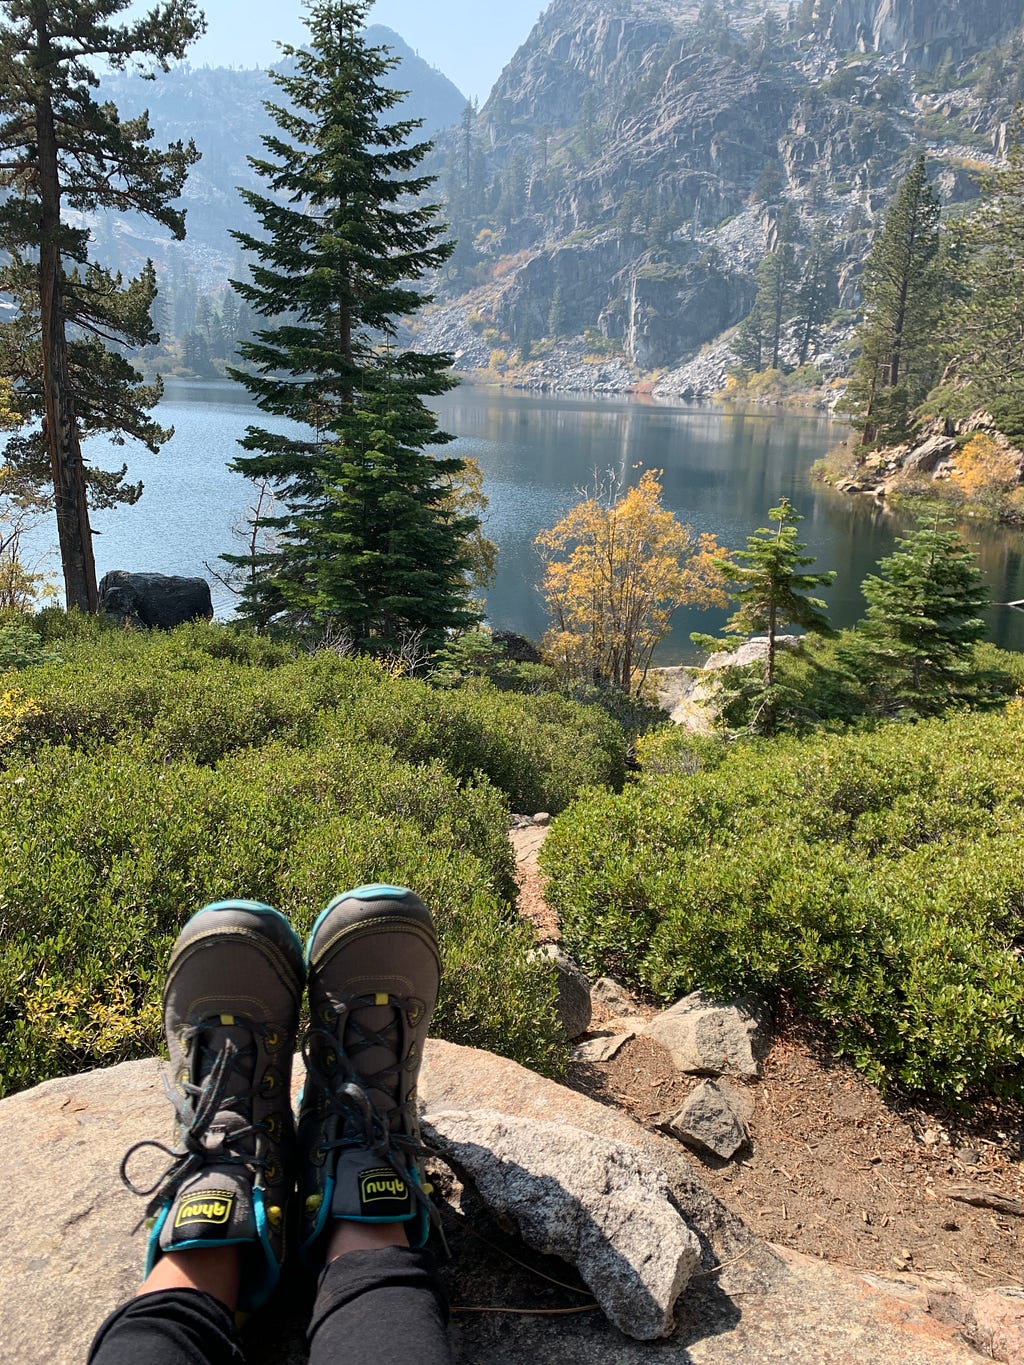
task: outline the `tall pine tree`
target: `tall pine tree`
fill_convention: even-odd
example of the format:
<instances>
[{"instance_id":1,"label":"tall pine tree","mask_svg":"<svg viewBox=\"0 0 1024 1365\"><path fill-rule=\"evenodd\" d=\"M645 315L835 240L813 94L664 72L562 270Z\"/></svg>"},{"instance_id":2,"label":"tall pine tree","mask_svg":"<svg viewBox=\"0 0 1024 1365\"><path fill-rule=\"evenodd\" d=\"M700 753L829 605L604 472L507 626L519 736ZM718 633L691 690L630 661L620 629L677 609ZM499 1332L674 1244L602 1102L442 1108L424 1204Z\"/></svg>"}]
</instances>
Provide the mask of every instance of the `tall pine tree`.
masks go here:
<instances>
[{"instance_id":1,"label":"tall pine tree","mask_svg":"<svg viewBox=\"0 0 1024 1365\"><path fill-rule=\"evenodd\" d=\"M921 402L935 381L938 351L936 334L942 295L938 198L926 175L925 158L922 153L901 182L865 264L863 289L865 313L858 335L861 351L852 373L845 404L860 429L864 446L901 440L911 427L911 410Z\"/></svg>"},{"instance_id":2,"label":"tall pine tree","mask_svg":"<svg viewBox=\"0 0 1024 1365\"><path fill-rule=\"evenodd\" d=\"M6 259L0 273L0 290L16 306L17 318L0 329L0 352L6 373L16 378L15 403L26 424L38 418L40 427L9 441L4 457L39 484L52 479L67 606L94 612L98 596L88 506L136 500L142 487L123 483L126 470L107 472L85 467L81 437L99 431L137 438L155 452L167 435L147 414L160 395L159 384L146 386L117 348L155 341L150 312L157 286L151 263L127 284L90 259L90 230L69 223L65 209L88 213L100 208L149 216L181 239L185 215L173 206L196 154L192 144L153 149L147 115L122 121L113 105L96 100L97 64L166 68L170 59L179 58L204 26L192 0L166 0L146 15L121 24L111 21L128 8L131 0L0 0L0 192L0 248Z\"/></svg>"},{"instance_id":3,"label":"tall pine tree","mask_svg":"<svg viewBox=\"0 0 1024 1365\"><path fill-rule=\"evenodd\" d=\"M260 627L279 620L340 629L364 650L393 650L409 632L422 632L428 646L476 619L467 603L468 538L478 521L453 512L449 486L462 461L432 457L430 449L448 442L423 400L453 388L449 355L395 350L397 323L429 301L413 283L448 260L451 251L435 206L423 199L433 179L414 173L429 145L409 142L419 122L385 120L401 97L382 83L396 60L363 38L367 0L320 0L309 10L309 48L282 48L292 70L273 77L285 100L268 107L280 132L264 138L266 157L252 160L269 193L245 192L266 235L235 234L252 256L251 280L234 286L258 314L274 322L239 348L250 369L232 371L265 412L301 423L298 434L284 435L250 426L234 467L261 484L268 480L285 512L267 521L278 533L274 547L260 555L242 607Z\"/></svg>"},{"instance_id":4,"label":"tall pine tree","mask_svg":"<svg viewBox=\"0 0 1024 1365\"><path fill-rule=\"evenodd\" d=\"M1024 123L1018 121L1016 137L1004 167L988 179L984 204L963 226L959 237L963 253L962 292L956 292L947 313L951 355L945 378L948 384L943 393L943 407L954 416L963 416L981 406L991 412L1000 428L1017 441L1024 439L1024 328L1020 325L1024 309L1024 145Z\"/></svg>"}]
</instances>

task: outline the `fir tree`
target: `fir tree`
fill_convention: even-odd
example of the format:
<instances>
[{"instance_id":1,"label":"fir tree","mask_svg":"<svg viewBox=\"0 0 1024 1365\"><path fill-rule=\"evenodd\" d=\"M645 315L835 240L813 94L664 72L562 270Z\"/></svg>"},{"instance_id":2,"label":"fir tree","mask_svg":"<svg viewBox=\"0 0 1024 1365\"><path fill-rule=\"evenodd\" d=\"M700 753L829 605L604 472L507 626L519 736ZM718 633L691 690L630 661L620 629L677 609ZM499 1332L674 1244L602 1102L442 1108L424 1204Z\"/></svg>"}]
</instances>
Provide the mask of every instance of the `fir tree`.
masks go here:
<instances>
[{"instance_id":1,"label":"fir tree","mask_svg":"<svg viewBox=\"0 0 1024 1365\"><path fill-rule=\"evenodd\" d=\"M1017 441L1024 437L1024 331L1020 325L1024 306L1024 149L1019 140L1012 145L1005 167L989 178L984 206L966 223L959 240L963 253L962 279L963 291L947 309L952 353L945 377L950 386L943 393L943 406L954 415L963 416L981 406L991 412L1001 430ZM1018 125L1018 138L1024 129Z\"/></svg>"},{"instance_id":2,"label":"fir tree","mask_svg":"<svg viewBox=\"0 0 1024 1365\"><path fill-rule=\"evenodd\" d=\"M901 182L865 264L863 289L865 316L858 334L860 353L854 367L845 402L846 410L852 413L865 446L900 440L909 430L912 409L922 401L936 378L936 332L941 300L941 273L939 267L939 201L927 178L923 153Z\"/></svg>"},{"instance_id":3,"label":"fir tree","mask_svg":"<svg viewBox=\"0 0 1024 1365\"><path fill-rule=\"evenodd\" d=\"M834 248L831 229L826 219L822 219L815 227L801 270L801 278L796 300L798 309L797 337L798 365L805 364L813 347L817 345L821 333L838 302Z\"/></svg>"},{"instance_id":4,"label":"fir tree","mask_svg":"<svg viewBox=\"0 0 1024 1365\"><path fill-rule=\"evenodd\" d=\"M453 388L449 355L394 350L397 322L430 301L413 286L420 277L442 266L451 252L436 207L423 199L433 179L415 173L429 146L408 141L419 123L385 121L401 97L382 83L396 60L364 40L365 1L322 0L309 11L309 49L283 48L293 70L273 75L284 103L268 106L280 131L264 139L266 157L252 160L269 193L245 192L265 235L235 234L253 257L250 282L236 281L234 286L259 315L276 321L239 348L250 371L231 371L266 412L302 423L301 433L282 435L250 426L234 467L261 485L268 480L283 511L266 522L280 533L271 548L261 553L242 607L259 626L280 618L342 629L363 650L393 650L410 631L422 631L429 647L475 619L467 604L468 537L477 520L453 513L448 489L462 461L433 458L429 449L448 442L423 400Z\"/></svg>"},{"instance_id":5,"label":"fir tree","mask_svg":"<svg viewBox=\"0 0 1024 1365\"><path fill-rule=\"evenodd\" d=\"M792 240L796 226L792 208L787 205L778 220L775 246L760 262L757 272L758 289L754 304L738 333L736 351L743 363L757 371L766 368L779 369L785 322L789 319L796 302L795 288L797 281L796 253Z\"/></svg>"},{"instance_id":6,"label":"fir tree","mask_svg":"<svg viewBox=\"0 0 1024 1365\"><path fill-rule=\"evenodd\" d=\"M726 634L744 637L765 634L767 639L764 667L751 687L745 678L740 682L740 693L730 699L742 702L750 727L767 736L775 733L783 706L792 699L790 692L776 677L777 635L789 624L808 632L830 634L824 601L809 595L810 588L831 585L835 572L800 572L815 559L800 552L806 547L797 538L796 524L802 519L785 497L778 506L768 512L777 529L761 528L747 539L747 551L737 551L718 564L727 582L726 593L739 605L725 626ZM729 642L694 633L693 642L713 651L736 647L741 641Z\"/></svg>"},{"instance_id":7,"label":"fir tree","mask_svg":"<svg viewBox=\"0 0 1024 1365\"><path fill-rule=\"evenodd\" d=\"M124 484L125 471L86 470L81 451L82 437L99 431L140 440L154 453L167 435L147 414L160 396L159 384L147 386L115 347L148 345L156 340L149 314L157 286L151 263L128 283L90 259L90 229L68 223L65 209L88 213L100 208L149 216L181 239L185 217L174 205L196 150L178 143L163 152L152 147L147 114L123 122L113 105L95 100L96 66L169 65L201 31L202 22L191 0L166 0L146 15L120 25L110 21L129 7L129 0L2 0L0 7L0 190L9 191L0 205L0 248L6 255L0 287L17 308L18 318L0 331L0 352L6 372L17 377L16 403L26 423L38 419L40 427L9 441L4 457L40 484L52 479L67 606L94 612L98 598L88 507L138 499L142 486Z\"/></svg>"},{"instance_id":8,"label":"fir tree","mask_svg":"<svg viewBox=\"0 0 1024 1365\"><path fill-rule=\"evenodd\" d=\"M973 661L974 649L986 629L979 614L988 604L988 593L973 552L950 525L939 520L898 541L898 551L880 562L878 574L867 577L861 587L869 608L863 621L846 637L840 656L878 706L890 710L907 710L922 716L937 713L957 702L976 700L984 679L976 673Z\"/></svg>"}]
</instances>

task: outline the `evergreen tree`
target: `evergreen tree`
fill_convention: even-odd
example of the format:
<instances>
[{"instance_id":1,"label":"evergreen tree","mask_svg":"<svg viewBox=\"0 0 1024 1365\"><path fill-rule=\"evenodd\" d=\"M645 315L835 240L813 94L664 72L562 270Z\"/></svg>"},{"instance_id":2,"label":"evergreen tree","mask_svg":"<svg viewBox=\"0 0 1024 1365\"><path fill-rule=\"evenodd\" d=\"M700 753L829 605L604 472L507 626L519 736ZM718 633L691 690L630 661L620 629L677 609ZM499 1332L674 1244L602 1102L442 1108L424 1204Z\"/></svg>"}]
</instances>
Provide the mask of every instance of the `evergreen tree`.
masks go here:
<instances>
[{"instance_id":1,"label":"evergreen tree","mask_svg":"<svg viewBox=\"0 0 1024 1365\"><path fill-rule=\"evenodd\" d=\"M758 290L751 312L740 328L736 349L741 360L755 370L780 368L781 349L784 338L784 324L790 317L796 302L795 289L797 280L796 253L792 238L796 227L795 216L788 204L779 218L774 248L761 260L757 272Z\"/></svg>"},{"instance_id":2,"label":"evergreen tree","mask_svg":"<svg viewBox=\"0 0 1024 1365\"><path fill-rule=\"evenodd\" d=\"M900 440L909 430L912 409L922 401L936 378L936 335L941 299L942 280L939 265L939 201L927 177L922 153L899 186L865 264L863 288L865 315L858 334L860 353L853 370L845 404L861 433L864 446Z\"/></svg>"},{"instance_id":3,"label":"evergreen tree","mask_svg":"<svg viewBox=\"0 0 1024 1365\"><path fill-rule=\"evenodd\" d=\"M840 655L877 704L887 709L907 710L920 715L935 714L956 703L976 699L983 680L974 670L973 653L986 628L978 613L988 605L988 593L973 552L950 525L937 519L933 525L919 527L913 534L898 541L898 551L880 562L878 574L867 577L861 587L869 606L865 618L845 639Z\"/></svg>"},{"instance_id":4,"label":"evergreen tree","mask_svg":"<svg viewBox=\"0 0 1024 1365\"><path fill-rule=\"evenodd\" d=\"M100 431L139 439L154 453L167 435L147 414L160 396L159 384L147 386L114 346L144 346L155 341L150 312L157 284L151 263L128 283L90 259L90 230L69 223L65 209L88 213L100 208L147 215L179 238L184 235L184 215L174 205L196 150L179 142L164 152L152 147L147 114L123 122L112 104L96 101L97 65L167 67L203 28L192 0L165 0L145 16L120 24L110 21L129 7L129 0L1 0L0 5L0 192L0 248L7 260L0 273L0 287L19 311L16 321L0 330L0 357L7 372L18 376L16 403L25 421L39 420L39 428L10 440L4 457L41 484L52 479L67 606L94 612L98 598L88 507L138 499L142 486L124 484L125 468L111 473L84 466L81 438Z\"/></svg>"},{"instance_id":5,"label":"evergreen tree","mask_svg":"<svg viewBox=\"0 0 1024 1365\"><path fill-rule=\"evenodd\" d=\"M838 303L838 296L834 248L830 225L825 218L816 224L802 267L800 283L796 300L799 311L797 333L798 365L805 364L812 348L817 342L822 330Z\"/></svg>"},{"instance_id":6,"label":"evergreen tree","mask_svg":"<svg viewBox=\"0 0 1024 1365\"><path fill-rule=\"evenodd\" d=\"M397 322L429 301L413 285L426 272L441 267L451 253L435 206L423 199L433 179L415 173L429 146L408 142L418 123L385 121L400 97L382 82L396 60L366 42L362 32L368 0L319 0L309 11L310 48L283 48L291 71L272 76L285 100L269 107L279 131L265 138L266 157L252 160L269 193L245 192L265 235L235 234L254 258L250 280L234 286L262 317L276 321L239 348L251 371L231 371L266 412L302 423L302 433L285 435L250 426L234 467L260 484L268 480L283 511L266 521L280 536L260 555L242 607L259 626L279 618L341 628L363 650L393 650L409 632L422 632L429 647L476 619L466 603L467 536L476 529L476 519L452 512L448 488L462 461L433 458L429 449L449 441L423 400L452 388L449 355L394 351Z\"/></svg>"},{"instance_id":7,"label":"evergreen tree","mask_svg":"<svg viewBox=\"0 0 1024 1365\"><path fill-rule=\"evenodd\" d=\"M1000 428L1017 441L1024 438L1024 331L1020 325L1024 306L1024 147L1017 140L1010 150L1006 166L989 179L984 206L967 222L961 235L963 292L947 310L952 355L945 375L951 386L943 394L945 409L960 417L981 406L991 412Z\"/></svg>"},{"instance_id":8,"label":"evergreen tree","mask_svg":"<svg viewBox=\"0 0 1024 1365\"><path fill-rule=\"evenodd\" d=\"M834 572L801 573L815 558L801 553L805 545L797 540L796 524L802 519L785 497L778 506L769 511L769 519L777 524L775 530L763 527L747 539L747 550L734 552L730 558L721 560L719 565L728 585L725 592L739 605L724 628L727 634L748 637L758 634L768 635L764 667L751 687L741 682L742 698L749 726L767 736L775 733L783 706L792 699L790 691L778 681L776 667L777 635L789 624L808 632L830 634L824 602L808 594L811 588L830 585L835 577ZM733 643L694 633L693 642L713 651L736 647L739 641Z\"/></svg>"}]
</instances>

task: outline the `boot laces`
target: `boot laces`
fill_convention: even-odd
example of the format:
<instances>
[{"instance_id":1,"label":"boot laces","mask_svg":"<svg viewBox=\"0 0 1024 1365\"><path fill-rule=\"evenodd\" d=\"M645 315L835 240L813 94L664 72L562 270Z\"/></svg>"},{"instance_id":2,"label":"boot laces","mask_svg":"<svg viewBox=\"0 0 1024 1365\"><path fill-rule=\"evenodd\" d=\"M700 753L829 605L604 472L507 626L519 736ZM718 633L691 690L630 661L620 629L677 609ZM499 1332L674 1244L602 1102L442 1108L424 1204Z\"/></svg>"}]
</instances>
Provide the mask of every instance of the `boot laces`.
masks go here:
<instances>
[{"instance_id":1,"label":"boot laces","mask_svg":"<svg viewBox=\"0 0 1024 1365\"><path fill-rule=\"evenodd\" d=\"M180 1142L176 1148L154 1139L144 1139L130 1146L119 1165L122 1182L137 1196L150 1198L142 1221L152 1216L161 1208L172 1203L178 1192L194 1176L210 1164L243 1166L262 1170L270 1164L260 1141L263 1129L251 1121L251 1101L258 1093L251 1080L255 1067L256 1048L254 1041L240 1047L231 1037L224 1038L213 1051L208 1047L204 1036L211 1028L208 1024L191 1026L182 1034L187 1057L190 1044L197 1041L201 1050L199 1073L203 1078L199 1084L184 1080L177 1092L163 1075L163 1085L177 1115ZM171 1162L150 1186L140 1187L129 1177L128 1166L135 1153L149 1147L169 1156ZM216 1117L227 1112L242 1118L243 1122L211 1134ZM251 1082L245 1085L247 1071Z\"/></svg>"},{"instance_id":2,"label":"boot laces","mask_svg":"<svg viewBox=\"0 0 1024 1365\"><path fill-rule=\"evenodd\" d=\"M318 1089L326 1105L323 1116L339 1116L338 1135L319 1144L324 1153L353 1147L366 1148L396 1170L435 1226L441 1225L438 1211L412 1173L424 1159L438 1155L412 1135L419 1132L413 1092L404 1103L399 1103L400 1079L405 1066L402 1018L412 1008L422 1008L419 1001L389 995L388 1002L393 1010L392 1020L379 1029L371 1028L355 1015L357 1010L377 1003L375 996L353 997L338 1012L337 1032L324 1027L310 1028L303 1041L302 1052L308 1078ZM392 1052L395 1060L373 1072L357 1070L354 1058L376 1046ZM370 1089L389 1095L393 1103L383 1107L371 1098ZM324 1057L334 1060L321 1064Z\"/></svg>"}]
</instances>

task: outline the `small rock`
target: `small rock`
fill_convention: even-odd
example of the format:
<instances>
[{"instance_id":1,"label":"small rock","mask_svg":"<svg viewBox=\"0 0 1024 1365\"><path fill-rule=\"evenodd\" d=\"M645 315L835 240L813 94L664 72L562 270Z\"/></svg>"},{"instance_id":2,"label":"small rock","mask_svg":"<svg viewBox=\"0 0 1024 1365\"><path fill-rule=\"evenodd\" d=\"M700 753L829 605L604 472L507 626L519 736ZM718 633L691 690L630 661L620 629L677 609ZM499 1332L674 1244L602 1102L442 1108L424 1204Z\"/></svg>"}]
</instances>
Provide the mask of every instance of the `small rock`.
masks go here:
<instances>
[{"instance_id":1,"label":"small rock","mask_svg":"<svg viewBox=\"0 0 1024 1365\"><path fill-rule=\"evenodd\" d=\"M630 1015L634 1013L635 1007L632 999L627 991L617 982L613 979L608 977L601 977L596 980L591 987L590 993L593 1003L602 1005L622 1015Z\"/></svg>"},{"instance_id":2,"label":"small rock","mask_svg":"<svg viewBox=\"0 0 1024 1365\"><path fill-rule=\"evenodd\" d=\"M565 1124L513 1118L490 1110L433 1113L423 1122L426 1140L471 1181L498 1221L512 1220L526 1243L543 1254L554 1254L575 1265L610 1321L629 1336L649 1341L672 1332L674 1304L701 1259L696 1237L670 1202L668 1180L656 1162L638 1150Z\"/></svg>"},{"instance_id":3,"label":"small rock","mask_svg":"<svg viewBox=\"0 0 1024 1365\"><path fill-rule=\"evenodd\" d=\"M590 992L590 982L575 962L555 944L545 944L534 950L537 955L548 958L555 963L558 979L556 1006L562 1026L568 1038L573 1039L585 1033L590 1025L592 1010Z\"/></svg>"},{"instance_id":4,"label":"small rock","mask_svg":"<svg viewBox=\"0 0 1024 1365\"><path fill-rule=\"evenodd\" d=\"M532 816L534 826L548 826L551 821L551 815L547 812L538 812Z\"/></svg>"},{"instance_id":5,"label":"small rock","mask_svg":"<svg viewBox=\"0 0 1024 1365\"><path fill-rule=\"evenodd\" d=\"M599 1034L576 1045L572 1052L572 1060L580 1062L605 1062L611 1060L621 1049L624 1044L635 1036L635 1032L615 1033L617 1034Z\"/></svg>"},{"instance_id":6,"label":"small rock","mask_svg":"<svg viewBox=\"0 0 1024 1365\"><path fill-rule=\"evenodd\" d=\"M752 1113L753 1105L748 1095L736 1087L706 1081L691 1093L680 1111L663 1126L687 1145L721 1158L730 1159L748 1139L747 1123Z\"/></svg>"},{"instance_id":7,"label":"small rock","mask_svg":"<svg viewBox=\"0 0 1024 1365\"><path fill-rule=\"evenodd\" d=\"M965 1146L957 1149L956 1156L959 1161L966 1165L973 1165L978 1163L981 1159L981 1155L979 1151L973 1148Z\"/></svg>"},{"instance_id":8,"label":"small rock","mask_svg":"<svg viewBox=\"0 0 1024 1365\"><path fill-rule=\"evenodd\" d=\"M642 1031L667 1048L677 1069L686 1073L737 1076L744 1078L755 1078L761 1075L761 1061L767 1050L767 1036L761 1005L750 997L730 1002L716 1002L697 990L648 1022Z\"/></svg>"}]
</instances>

